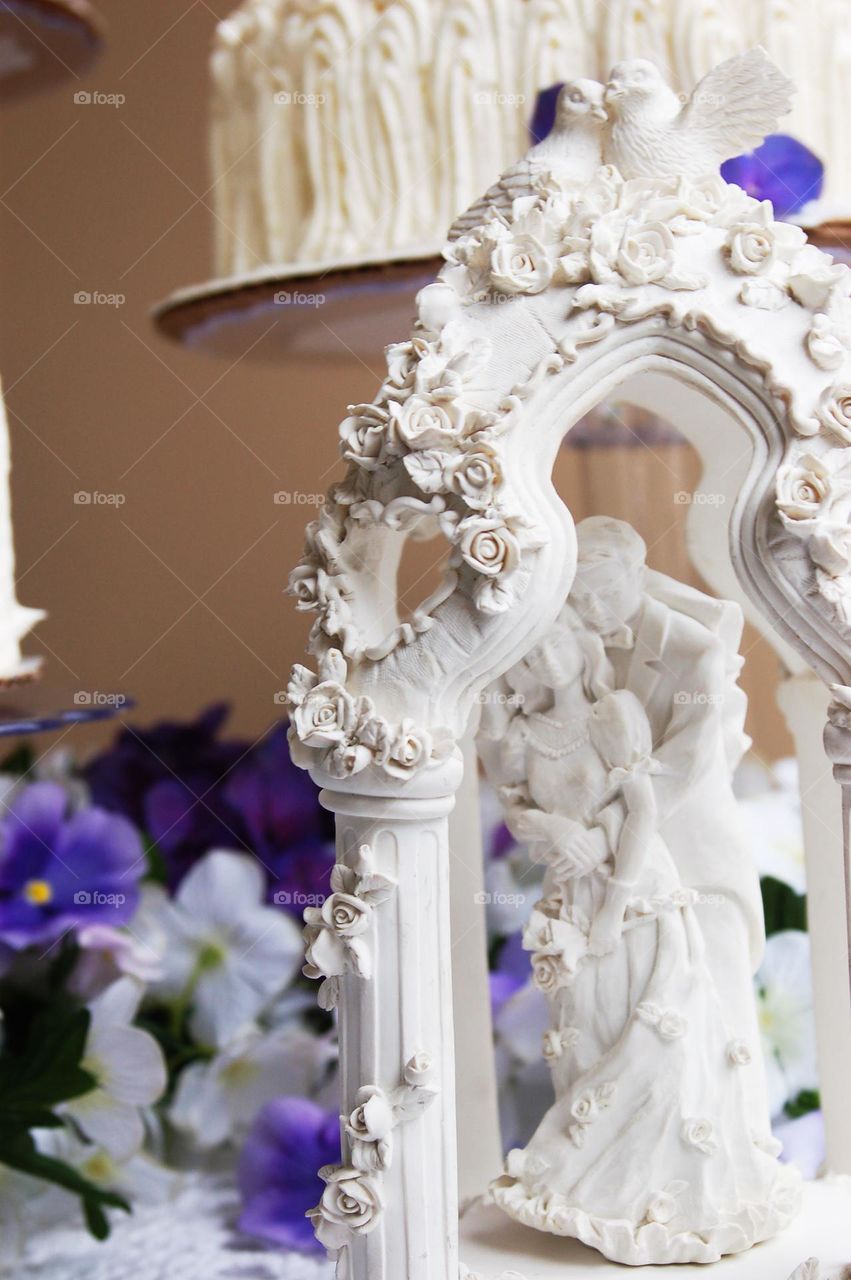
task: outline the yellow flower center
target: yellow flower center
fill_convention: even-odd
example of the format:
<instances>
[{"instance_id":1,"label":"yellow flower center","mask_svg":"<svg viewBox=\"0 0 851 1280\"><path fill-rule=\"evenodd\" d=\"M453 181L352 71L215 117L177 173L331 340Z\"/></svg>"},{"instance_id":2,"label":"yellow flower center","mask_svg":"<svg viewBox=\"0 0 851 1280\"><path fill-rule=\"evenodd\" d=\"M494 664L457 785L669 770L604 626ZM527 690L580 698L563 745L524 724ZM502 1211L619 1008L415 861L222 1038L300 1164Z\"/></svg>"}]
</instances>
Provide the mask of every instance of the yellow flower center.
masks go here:
<instances>
[{"instance_id":1,"label":"yellow flower center","mask_svg":"<svg viewBox=\"0 0 851 1280\"><path fill-rule=\"evenodd\" d=\"M46 880L34 879L27 882L23 889L23 895L27 902L33 905L40 906L48 904L53 899L53 890L51 885Z\"/></svg>"}]
</instances>

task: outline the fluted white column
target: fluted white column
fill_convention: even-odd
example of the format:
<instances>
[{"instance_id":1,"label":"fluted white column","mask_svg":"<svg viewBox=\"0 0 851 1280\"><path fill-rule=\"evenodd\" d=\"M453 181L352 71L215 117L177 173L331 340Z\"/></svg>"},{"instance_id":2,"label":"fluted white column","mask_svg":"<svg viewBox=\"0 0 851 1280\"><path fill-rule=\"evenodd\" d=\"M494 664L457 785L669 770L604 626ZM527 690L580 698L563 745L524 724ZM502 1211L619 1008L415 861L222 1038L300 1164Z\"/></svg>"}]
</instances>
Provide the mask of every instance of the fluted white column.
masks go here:
<instances>
[{"instance_id":1,"label":"fluted white column","mask_svg":"<svg viewBox=\"0 0 851 1280\"><path fill-rule=\"evenodd\" d=\"M448 817L463 773L459 755L397 787L370 771L343 782L312 774L322 787L321 802L336 815L338 861L354 867L362 845L371 847L376 872L396 882L394 892L372 912L367 940L371 953L371 977L346 974L341 981L339 1017L343 1111L352 1111L359 1089L376 1085L390 1095L403 1082L406 1064L415 1058L432 1061L427 1085L437 1093L430 1105L393 1131L390 1165L381 1174L383 1210L374 1228L365 1234L355 1234L340 1260L344 1280L456 1280L458 1273L458 1203L450 919ZM351 1155L344 1135L343 1162Z\"/></svg>"},{"instance_id":2,"label":"fluted white column","mask_svg":"<svg viewBox=\"0 0 851 1280\"><path fill-rule=\"evenodd\" d=\"M799 764L806 860L808 919L811 948L820 1088L825 1121L827 1169L833 1173L851 1174L851 1114L848 1107L848 1064L851 1060L851 987L849 983L849 900L847 875L849 848L847 815L851 798L851 733L829 723L824 734L830 693L814 673L789 677L780 688L778 700L794 739Z\"/></svg>"}]
</instances>

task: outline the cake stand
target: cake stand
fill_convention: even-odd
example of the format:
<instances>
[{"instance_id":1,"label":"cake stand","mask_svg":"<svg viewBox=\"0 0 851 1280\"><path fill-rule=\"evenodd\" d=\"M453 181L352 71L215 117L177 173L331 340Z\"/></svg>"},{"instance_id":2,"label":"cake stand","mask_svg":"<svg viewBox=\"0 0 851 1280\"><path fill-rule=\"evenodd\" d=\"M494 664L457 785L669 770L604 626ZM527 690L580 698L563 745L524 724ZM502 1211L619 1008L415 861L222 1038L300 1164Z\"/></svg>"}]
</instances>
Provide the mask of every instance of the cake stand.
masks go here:
<instances>
[{"instance_id":1,"label":"cake stand","mask_svg":"<svg viewBox=\"0 0 851 1280\"><path fill-rule=\"evenodd\" d=\"M69 77L79 77L96 57L102 43L102 22L87 0L0 0L0 102L13 101L33 92L52 87Z\"/></svg>"},{"instance_id":2,"label":"cake stand","mask_svg":"<svg viewBox=\"0 0 851 1280\"><path fill-rule=\"evenodd\" d=\"M36 683L20 683L0 690L0 739L25 736L55 731L81 724L88 724L117 718L135 706L134 700L121 693L93 694L67 690L52 692L40 689Z\"/></svg>"},{"instance_id":3,"label":"cake stand","mask_svg":"<svg viewBox=\"0 0 851 1280\"><path fill-rule=\"evenodd\" d=\"M616 1280L630 1274L623 1266L614 1264L579 1242L539 1232L513 1222L496 1207L476 1204L462 1217L461 1258L476 1280L556 1280ZM804 1184L804 1207L798 1219L777 1237L742 1254L729 1256L709 1267L713 1280L786 1280L804 1260L817 1256L823 1265L822 1275L826 1278L851 1258L851 1178L832 1178ZM701 1271L693 1264L651 1268L664 1280L694 1280Z\"/></svg>"},{"instance_id":4,"label":"cake stand","mask_svg":"<svg viewBox=\"0 0 851 1280\"><path fill-rule=\"evenodd\" d=\"M270 266L245 275L224 278L177 291L154 309L154 323L161 334L192 348L231 359L246 354L253 360L280 362L285 358L372 357L410 328L416 292L433 280L442 263L438 249L430 247L395 260L314 263L288 268Z\"/></svg>"}]
</instances>

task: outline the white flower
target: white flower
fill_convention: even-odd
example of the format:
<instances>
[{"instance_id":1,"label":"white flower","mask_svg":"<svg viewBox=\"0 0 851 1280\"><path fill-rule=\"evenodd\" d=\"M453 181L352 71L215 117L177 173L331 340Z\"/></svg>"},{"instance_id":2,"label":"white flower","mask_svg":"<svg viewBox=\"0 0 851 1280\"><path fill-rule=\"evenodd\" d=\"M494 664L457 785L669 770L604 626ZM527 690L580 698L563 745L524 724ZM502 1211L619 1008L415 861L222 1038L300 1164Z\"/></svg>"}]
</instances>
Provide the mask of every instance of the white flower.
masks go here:
<instances>
[{"instance_id":1,"label":"white flower","mask_svg":"<svg viewBox=\"0 0 851 1280\"><path fill-rule=\"evenodd\" d=\"M262 1105L279 1095L312 1096L337 1055L329 1041L289 1024L268 1032L251 1029L210 1060L192 1063L181 1072L168 1114L172 1125L191 1136L200 1149L210 1149L230 1139L243 1137Z\"/></svg>"},{"instance_id":2,"label":"white flower","mask_svg":"<svg viewBox=\"0 0 851 1280\"><path fill-rule=\"evenodd\" d=\"M717 1149L717 1145L712 1124L704 1118L690 1118L683 1121L681 1128L681 1139L686 1144L692 1146L705 1155L713 1155Z\"/></svg>"},{"instance_id":3,"label":"white flower","mask_svg":"<svg viewBox=\"0 0 851 1280\"><path fill-rule=\"evenodd\" d=\"M544 291L552 279L553 269L543 245L533 235L519 234L505 239L494 248L491 257L491 277L494 287L504 293L513 294L536 294Z\"/></svg>"},{"instance_id":4,"label":"white flower","mask_svg":"<svg viewBox=\"0 0 851 1280\"><path fill-rule=\"evenodd\" d=\"M36 1143L39 1151L69 1164L97 1186L124 1196L134 1205L154 1205L167 1203L182 1176L143 1151L125 1160L116 1160L103 1149L81 1141L68 1129L36 1130ZM78 1212L78 1202L68 1194L69 1209Z\"/></svg>"},{"instance_id":5,"label":"white flower","mask_svg":"<svg viewBox=\"0 0 851 1280\"><path fill-rule=\"evenodd\" d=\"M687 1183L678 1179L670 1183L664 1190L653 1193L649 1201L646 1216L646 1221L659 1223L665 1225L672 1220L676 1212L676 1197L687 1188Z\"/></svg>"},{"instance_id":6,"label":"white flower","mask_svg":"<svg viewBox=\"0 0 851 1280\"><path fill-rule=\"evenodd\" d=\"M741 1040L731 1040L726 1047L726 1057L729 1064L733 1066L741 1066L750 1065L752 1061L752 1055L749 1047L745 1041Z\"/></svg>"},{"instance_id":7,"label":"white flower","mask_svg":"<svg viewBox=\"0 0 851 1280\"><path fill-rule=\"evenodd\" d=\"M518 566L520 558L520 548L515 536L498 515L468 517L458 525L459 547L463 560L483 576L492 577L509 573Z\"/></svg>"},{"instance_id":8,"label":"white flower","mask_svg":"<svg viewBox=\"0 0 851 1280\"><path fill-rule=\"evenodd\" d=\"M502 474L498 458L494 450L484 445L479 445L474 449L461 455L449 464L448 471L449 483L453 491L459 494L471 508L482 508L489 506L492 502L495 489L499 486L502 480Z\"/></svg>"},{"instance_id":9,"label":"white flower","mask_svg":"<svg viewBox=\"0 0 851 1280\"><path fill-rule=\"evenodd\" d=\"M655 1027L660 1037L665 1040L670 1041L682 1037L688 1028L687 1020L673 1009L664 1009L653 1002L645 1001L637 1005L636 1010L637 1016L648 1025Z\"/></svg>"},{"instance_id":10,"label":"white flower","mask_svg":"<svg viewBox=\"0 0 851 1280\"><path fill-rule=\"evenodd\" d=\"M740 811L747 831L748 839L760 877L771 877L787 885L797 894L802 895L806 890L805 855L801 802L797 762L792 759L777 762L773 770L773 784L740 799Z\"/></svg>"},{"instance_id":11,"label":"white flower","mask_svg":"<svg viewBox=\"0 0 851 1280\"><path fill-rule=\"evenodd\" d=\"M565 1050L565 1044L559 1031L550 1029L545 1033L543 1039L543 1055L546 1061L552 1064L559 1060L562 1057Z\"/></svg>"},{"instance_id":12,"label":"white flower","mask_svg":"<svg viewBox=\"0 0 851 1280\"><path fill-rule=\"evenodd\" d=\"M376 1227L383 1211L383 1201L378 1180L373 1176L345 1166L327 1166L320 1171L320 1176L326 1185L320 1204L309 1214L318 1240L329 1250L338 1250L350 1241L352 1235L366 1235Z\"/></svg>"},{"instance_id":13,"label":"white flower","mask_svg":"<svg viewBox=\"0 0 851 1280\"><path fill-rule=\"evenodd\" d=\"M322 681L308 692L301 703L294 709L293 718L299 739L305 744L316 747L329 747L344 742L354 729L357 718L356 704L351 695L337 681Z\"/></svg>"},{"instance_id":14,"label":"white flower","mask_svg":"<svg viewBox=\"0 0 851 1280\"><path fill-rule=\"evenodd\" d=\"M173 901L163 899L148 913L150 937L155 929L161 938L163 977L151 986L154 992L189 1008L191 1033L201 1043L222 1049L253 1024L258 1016L286 988L299 966L302 950L299 926L286 914L264 904L264 876L258 863L250 857L226 851L212 851L193 867L182 882Z\"/></svg>"},{"instance_id":15,"label":"white flower","mask_svg":"<svg viewBox=\"0 0 851 1280\"><path fill-rule=\"evenodd\" d=\"M661 223L652 223L644 226L628 221L617 254L615 264L618 272L629 285L642 285L662 282L670 272L674 261L674 240L669 228Z\"/></svg>"},{"instance_id":16,"label":"white flower","mask_svg":"<svg viewBox=\"0 0 851 1280\"><path fill-rule=\"evenodd\" d=\"M384 461L389 435L388 427L389 419L388 410L375 404L362 404L348 407L350 416L343 420L339 428L343 457L368 470L374 469Z\"/></svg>"},{"instance_id":17,"label":"white flower","mask_svg":"<svg viewBox=\"0 0 851 1280\"><path fill-rule=\"evenodd\" d=\"M817 416L822 425L846 444L851 443L851 384L844 382L837 382L822 393L817 410Z\"/></svg>"},{"instance_id":18,"label":"white flower","mask_svg":"<svg viewBox=\"0 0 851 1280\"><path fill-rule=\"evenodd\" d=\"M580 1124L591 1124L598 1114L598 1108L596 1096L592 1091L586 1090L577 1097L570 1108L570 1115Z\"/></svg>"},{"instance_id":19,"label":"white flower","mask_svg":"<svg viewBox=\"0 0 851 1280\"><path fill-rule=\"evenodd\" d=\"M805 932L788 930L768 938L763 963L755 979L759 1017L769 1090L769 1099L772 1116L780 1115L787 1101L795 1099L802 1091L818 1088L809 939Z\"/></svg>"},{"instance_id":20,"label":"white flower","mask_svg":"<svg viewBox=\"0 0 851 1280\"><path fill-rule=\"evenodd\" d=\"M436 1075L435 1063L431 1055L423 1051L418 1051L406 1064L403 1072L405 1083L414 1088L427 1088L434 1082Z\"/></svg>"},{"instance_id":21,"label":"white flower","mask_svg":"<svg viewBox=\"0 0 851 1280\"><path fill-rule=\"evenodd\" d=\"M753 274L767 272L775 261L776 251L774 230L772 226L754 222L738 224L731 229L725 251L731 267L739 274Z\"/></svg>"},{"instance_id":22,"label":"white flower","mask_svg":"<svg viewBox=\"0 0 851 1280\"><path fill-rule=\"evenodd\" d=\"M392 741L384 767L387 773L402 780L409 778L414 772L428 763L432 753L432 737L426 730L417 727L413 720L405 719L401 724L398 731Z\"/></svg>"},{"instance_id":23,"label":"white flower","mask_svg":"<svg viewBox=\"0 0 851 1280\"><path fill-rule=\"evenodd\" d=\"M536 953L532 957L533 980L538 989L545 994L551 994L557 990L563 985L565 974L559 957L554 955L542 953Z\"/></svg>"},{"instance_id":24,"label":"white flower","mask_svg":"<svg viewBox=\"0 0 851 1280\"><path fill-rule=\"evenodd\" d=\"M391 405L398 434L410 449L431 449L445 447L456 442L463 433L467 410L460 400L451 398L442 398L413 395L400 405L395 403Z\"/></svg>"},{"instance_id":25,"label":"white flower","mask_svg":"<svg viewBox=\"0 0 851 1280\"><path fill-rule=\"evenodd\" d=\"M93 998L122 976L135 978L144 984L154 981L162 975L158 955L126 930L96 923L80 929L76 935L80 956L68 983L69 989L86 1001Z\"/></svg>"},{"instance_id":26,"label":"white flower","mask_svg":"<svg viewBox=\"0 0 851 1280\"><path fill-rule=\"evenodd\" d=\"M828 505L832 492L832 481L830 471L823 461L814 455L808 453L797 456L794 461L786 463L778 470L776 484L778 509L786 522L811 521L817 519Z\"/></svg>"},{"instance_id":27,"label":"white flower","mask_svg":"<svg viewBox=\"0 0 851 1280\"><path fill-rule=\"evenodd\" d=\"M827 525L817 529L810 539L809 548L811 560L831 577L840 577L851 571L851 525Z\"/></svg>"},{"instance_id":28,"label":"white flower","mask_svg":"<svg viewBox=\"0 0 851 1280\"><path fill-rule=\"evenodd\" d=\"M123 978L104 991L90 1006L91 1020L81 1065L98 1081L93 1090L64 1104L60 1110L70 1116L90 1141L100 1146L115 1160L127 1159L142 1146L144 1130L140 1109L157 1101L166 1088L167 1078L164 1060L157 1042L146 1032L131 1025L138 1010L143 988L131 978Z\"/></svg>"},{"instance_id":29,"label":"white flower","mask_svg":"<svg viewBox=\"0 0 851 1280\"><path fill-rule=\"evenodd\" d=\"M392 1131L396 1123L392 1106L384 1091L376 1086L367 1086L360 1089L356 1095L354 1108L348 1117L340 1116L352 1148L352 1161L355 1167L365 1172L375 1172L388 1168L390 1161Z\"/></svg>"}]
</instances>

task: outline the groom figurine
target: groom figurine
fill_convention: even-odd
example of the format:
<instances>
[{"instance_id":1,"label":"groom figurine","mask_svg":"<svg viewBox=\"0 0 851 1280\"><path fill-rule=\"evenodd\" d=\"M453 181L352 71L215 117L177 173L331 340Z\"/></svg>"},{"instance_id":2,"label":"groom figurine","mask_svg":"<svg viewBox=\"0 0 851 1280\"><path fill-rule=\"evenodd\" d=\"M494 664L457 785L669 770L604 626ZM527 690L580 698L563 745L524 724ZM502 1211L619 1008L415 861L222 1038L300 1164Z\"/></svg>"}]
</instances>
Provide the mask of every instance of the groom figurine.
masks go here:
<instances>
[{"instance_id":1,"label":"groom figurine","mask_svg":"<svg viewBox=\"0 0 851 1280\"><path fill-rule=\"evenodd\" d=\"M744 731L746 699L736 682L742 663L738 653L743 621L739 605L715 600L646 567L646 544L628 523L605 517L591 517L577 525L578 569L569 600L587 628L601 639L613 669L616 688L631 690L643 704L653 732L653 754L664 769L654 777L660 832L673 856L683 885L699 892L696 911L706 945L707 963L714 977L733 1041L746 1043L754 1061L747 1069L749 1095L762 1133L768 1113L752 979L764 947L764 920L758 877L749 851L732 786L732 775L749 743ZM623 820L617 801L601 814L600 825L579 838L578 856L597 863Z\"/></svg>"}]
</instances>

